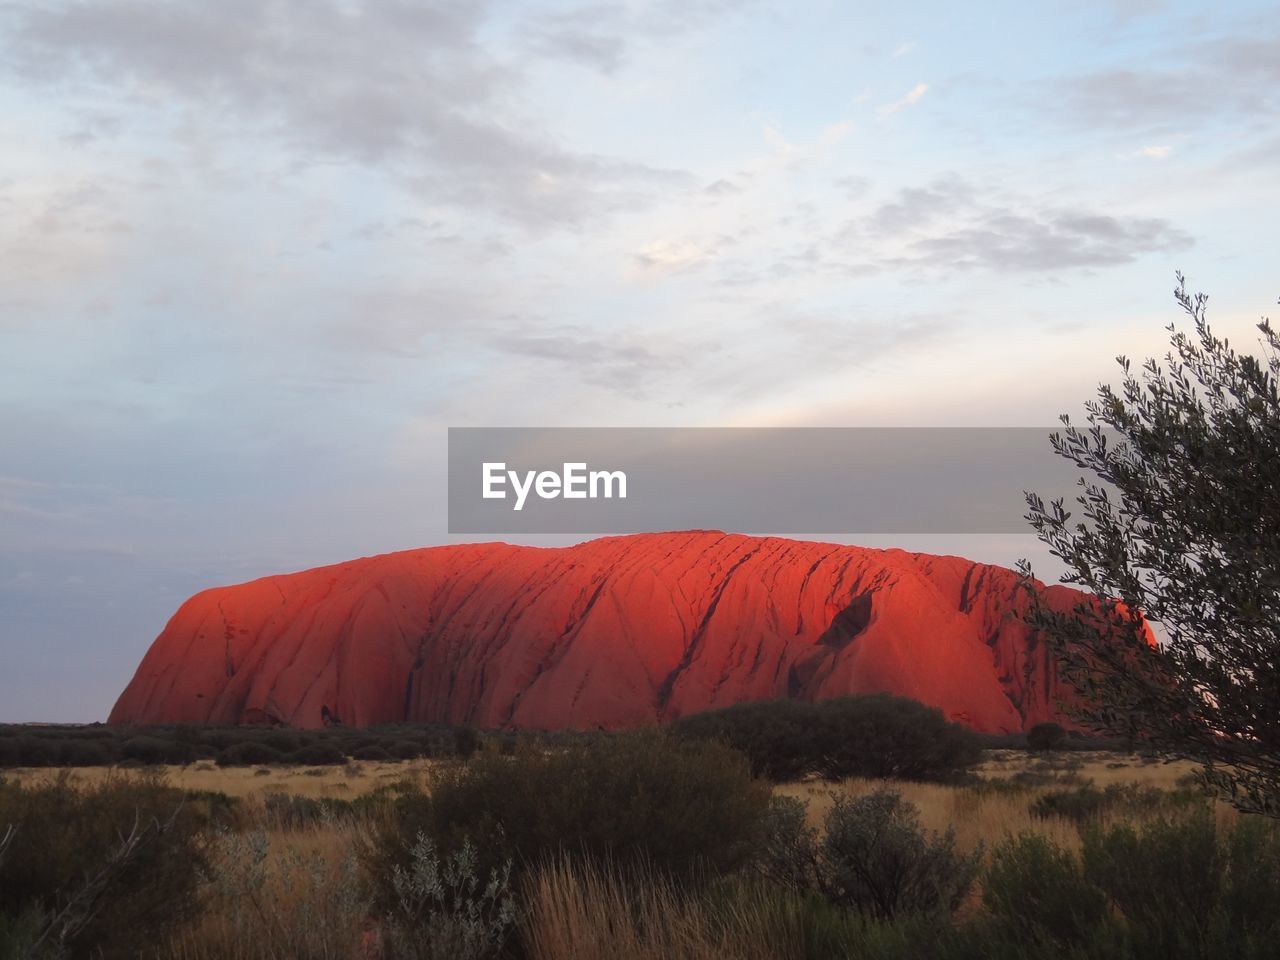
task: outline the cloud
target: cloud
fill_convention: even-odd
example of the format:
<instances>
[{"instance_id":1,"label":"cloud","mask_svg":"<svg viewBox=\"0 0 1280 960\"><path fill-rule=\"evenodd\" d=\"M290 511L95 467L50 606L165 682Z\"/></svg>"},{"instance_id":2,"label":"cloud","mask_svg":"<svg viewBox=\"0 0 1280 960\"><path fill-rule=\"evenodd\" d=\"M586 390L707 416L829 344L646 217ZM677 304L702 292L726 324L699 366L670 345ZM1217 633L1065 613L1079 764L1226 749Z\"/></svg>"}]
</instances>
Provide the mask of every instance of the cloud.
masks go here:
<instances>
[{"instance_id":1,"label":"cloud","mask_svg":"<svg viewBox=\"0 0 1280 960\"><path fill-rule=\"evenodd\" d=\"M613 3L591 3L565 10L535 13L522 19L517 30L525 49L538 56L565 61L608 75L622 69L632 46L657 41L666 41L705 27L714 21L753 4L753 0L660 0L641 4Z\"/></svg>"},{"instance_id":2,"label":"cloud","mask_svg":"<svg viewBox=\"0 0 1280 960\"><path fill-rule=\"evenodd\" d=\"M1078 207L1060 207L1028 199L990 194L959 178L948 177L919 188L906 188L846 231L845 241L871 253L873 261L884 268L984 269L1009 272L1045 272L1065 269L1118 266L1154 252L1184 249L1194 243L1193 238L1164 219L1104 213Z\"/></svg>"},{"instance_id":3,"label":"cloud","mask_svg":"<svg viewBox=\"0 0 1280 960\"><path fill-rule=\"evenodd\" d=\"M1168 145L1147 145L1133 152L1128 156L1136 158L1144 158L1162 160L1167 158L1173 149Z\"/></svg>"},{"instance_id":4,"label":"cloud","mask_svg":"<svg viewBox=\"0 0 1280 960\"><path fill-rule=\"evenodd\" d=\"M672 343L658 348L651 337L641 344L631 335L601 336L599 331L573 325L550 327L543 325L534 332L515 330L494 334L488 345L498 353L552 364L560 368L557 377L578 377L588 383L635 397L647 396L656 379L684 369L690 365L690 358L701 355L710 346Z\"/></svg>"},{"instance_id":5,"label":"cloud","mask_svg":"<svg viewBox=\"0 0 1280 960\"><path fill-rule=\"evenodd\" d=\"M1273 93L1280 85L1280 58L1274 54L1280 43L1280 32L1270 25L1249 35L1180 42L1161 53L1160 60L1177 64L1176 68L1133 69L1130 65L1105 67L1075 75L1059 77L1039 86L1026 105L1036 113L1070 125L1091 130L1107 129L1130 135L1136 132L1182 132L1192 123L1250 116L1259 121L1275 119L1280 110L1280 102Z\"/></svg>"},{"instance_id":6,"label":"cloud","mask_svg":"<svg viewBox=\"0 0 1280 960\"><path fill-rule=\"evenodd\" d=\"M713 259L716 253L715 244L686 241L658 241L647 246L634 255L634 262L641 270L662 273L679 273L697 269L705 265Z\"/></svg>"},{"instance_id":7,"label":"cloud","mask_svg":"<svg viewBox=\"0 0 1280 960\"><path fill-rule=\"evenodd\" d=\"M918 103L929 90L929 85L922 82L917 84L901 98L888 104L881 106L878 111L880 116L885 117Z\"/></svg>"},{"instance_id":8,"label":"cloud","mask_svg":"<svg viewBox=\"0 0 1280 960\"><path fill-rule=\"evenodd\" d=\"M386 172L438 202L490 209L529 225L570 223L640 203L655 189L688 182L684 173L565 148L527 119L520 110L520 64L500 59L477 41L487 13L486 4L388 2L353 8L336 0L225 0L216 4L159 4L133 0L39 4L29 1L17 4L4 46L13 74L28 85L57 94L79 91L131 103L133 122L153 128L201 123L225 138L267 144L299 162L353 162ZM576 49L607 60L613 55L606 43L587 49L583 39Z\"/></svg>"},{"instance_id":9,"label":"cloud","mask_svg":"<svg viewBox=\"0 0 1280 960\"><path fill-rule=\"evenodd\" d=\"M895 48L891 57L898 58L904 56L910 53L915 49L917 45L915 41L905 41Z\"/></svg>"}]
</instances>

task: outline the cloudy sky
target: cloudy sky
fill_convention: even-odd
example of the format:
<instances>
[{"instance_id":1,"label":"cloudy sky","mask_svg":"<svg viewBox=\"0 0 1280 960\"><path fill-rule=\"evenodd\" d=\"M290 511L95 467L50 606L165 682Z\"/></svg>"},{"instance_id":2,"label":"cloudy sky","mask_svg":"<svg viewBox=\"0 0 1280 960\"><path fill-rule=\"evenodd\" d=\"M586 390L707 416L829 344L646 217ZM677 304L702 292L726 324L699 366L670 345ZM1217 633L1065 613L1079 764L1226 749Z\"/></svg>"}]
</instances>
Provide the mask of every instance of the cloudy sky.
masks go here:
<instances>
[{"instance_id":1,"label":"cloudy sky","mask_svg":"<svg viewBox=\"0 0 1280 960\"><path fill-rule=\"evenodd\" d=\"M445 540L444 435L448 425L1042 425L1079 406L1114 369L1112 356L1161 353L1175 268L1211 294L1217 326L1245 344L1280 292L1275 233L1280 197L1280 30L1270 4L1102 3L633 2L367 2L349 0L1 0L0 5L0 720L100 720L177 603L200 587ZM1032 550L1018 537L961 546L979 558L1009 563ZM916 549L955 549L914 537Z\"/></svg>"}]
</instances>

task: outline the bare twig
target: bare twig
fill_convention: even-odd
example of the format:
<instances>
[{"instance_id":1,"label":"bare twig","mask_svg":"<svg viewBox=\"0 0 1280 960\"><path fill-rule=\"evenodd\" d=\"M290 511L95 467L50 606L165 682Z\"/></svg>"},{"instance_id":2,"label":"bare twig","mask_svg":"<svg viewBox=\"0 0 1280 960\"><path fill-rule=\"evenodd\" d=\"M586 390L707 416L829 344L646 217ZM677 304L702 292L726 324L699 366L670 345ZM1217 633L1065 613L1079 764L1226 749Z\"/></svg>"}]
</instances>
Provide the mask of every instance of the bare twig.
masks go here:
<instances>
[{"instance_id":1,"label":"bare twig","mask_svg":"<svg viewBox=\"0 0 1280 960\"><path fill-rule=\"evenodd\" d=\"M180 807L162 823L157 817L144 825L138 813L128 835L118 834L120 843L96 872L89 875L83 885L45 925L32 947L31 956L40 956L44 950L55 957L65 954L65 946L89 924L97 914L102 896L115 878L129 866L146 847L160 838L171 829L181 811Z\"/></svg>"},{"instance_id":2,"label":"bare twig","mask_svg":"<svg viewBox=\"0 0 1280 960\"><path fill-rule=\"evenodd\" d=\"M0 837L0 867L2 867L7 853L18 831L18 826L10 824L6 826L5 830L2 837Z\"/></svg>"}]
</instances>

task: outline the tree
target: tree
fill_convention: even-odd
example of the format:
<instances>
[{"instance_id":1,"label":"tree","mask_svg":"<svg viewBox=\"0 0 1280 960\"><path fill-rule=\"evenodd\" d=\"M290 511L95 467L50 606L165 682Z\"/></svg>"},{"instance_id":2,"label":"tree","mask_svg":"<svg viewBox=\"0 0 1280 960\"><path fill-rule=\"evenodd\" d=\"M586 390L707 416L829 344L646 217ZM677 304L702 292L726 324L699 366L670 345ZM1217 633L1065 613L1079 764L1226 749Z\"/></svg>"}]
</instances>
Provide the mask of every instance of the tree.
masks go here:
<instances>
[{"instance_id":1,"label":"tree","mask_svg":"<svg viewBox=\"0 0 1280 960\"><path fill-rule=\"evenodd\" d=\"M1280 817L1280 392L1280 338L1265 318L1258 325L1262 357L1239 353L1209 330L1205 294L1189 295L1179 273L1174 297L1193 323L1191 335L1170 324L1171 348L1163 364L1149 359L1136 374L1127 358L1118 358L1124 377L1118 391L1104 384L1086 408L1088 425L1079 428L1063 415L1064 429L1050 436L1053 450L1087 472L1075 501L1083 516L1075 522L1063 502L1027 493L1029 523L1070 572L1062 579L1094 595L1072 612L1054 612L1036 598L1028 617L1057 648L1065 680L1076 690L1078 718L1106 733L1136 739L1167 756L1188 758L1203 763L1205 780L1241 809ZM1022 562L1027 585L1038 599L1028 562Z\"/></svg>"},{"instance_id":2,"label":"tree","mask_svg":"<svg viewBox=\"0 0 1280 960\"><path fill-rule=\"evenodd\" d=\"M1056 749L1066 737L1066 730L1059 724L1055 722L1042 722L1034 725L1027 731L1027 740L1029 748L1036 751L1044 751Z\"/></svg>"}]
</instances>

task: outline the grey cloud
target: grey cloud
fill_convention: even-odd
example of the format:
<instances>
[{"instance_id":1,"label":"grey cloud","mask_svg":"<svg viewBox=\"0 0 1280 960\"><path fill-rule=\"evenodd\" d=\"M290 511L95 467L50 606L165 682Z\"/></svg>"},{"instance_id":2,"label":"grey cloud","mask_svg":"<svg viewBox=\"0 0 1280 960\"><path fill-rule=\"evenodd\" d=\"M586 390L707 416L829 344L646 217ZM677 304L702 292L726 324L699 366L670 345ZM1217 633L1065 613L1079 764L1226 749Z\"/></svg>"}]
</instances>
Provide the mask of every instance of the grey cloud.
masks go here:
<instances>
[{"instance_id":1,"label":"grey cloud","mask_svg":"<svg viewBox=\"0 0 1280 960\"><path fill-rule=\"evenodd\" d=\"M1028 105L1046 116L1073 125L1128 134L1185 130L1190 124L1230 118L1251 117L1259 121L1274 120L1280 109L1280 101L1273 92L1280 83L1280 57L1275 56L1280 37L1269 25L1255 35L1214 38L1179 44L1164 54L1172 68L1142 71L1116 66L1049 81Z\"/></svg>"},{"instance_id":2,"label":"grey cloud","mask_svg":"<svg viewBox=\"0 0 1280 960\"><path fill-rule=\"evenodd\" d=\"M690 357L699 355L715 346L706 344L669 343L662 349L639 343L627 336L603 337L597 332L576 326L555 326L529 332L509 330L497 333L489 339L488 346L497 352L561 366L587 382L634 396L646 396L655 380L687 368Z\"/></svg>"},{"instance_id":3,"label":"grey cloud","mask_svg":"<svg viewBox=\"0 0 1280 960\"><path fill-rule=\"evenodd\" d=\"M686 183L685 174L565 149L537 130L519 110L519 64L499 62L475 42L486 13L485 4L387 2L352 8L335 0L221 0L216 4L159 4L128 0L40 5L29 1L13 7L4 44L14 73L28 83L61 91L96 87L158 111L191 107L184 118L235 131L238 140L253 134L289 153L309 161L338 159L387 169L434 201L494 209L525 224L569 223L643 201L655 187Z\"/></svg>"},{"instance_id":4,"label":"grey cloud","mask_svg":"<svg viewBox=\"0 0 1280 960\"><path fill-rule=\"evenodd\" d=\"M1020 271L1044 271L1083 267L1106 267L1127 263L1146 253L1190 247L1193 238L1162 219L1136 218L1123 221L1111 217L1043 214L1023 215L1008 213L992 216L976 224L915 242L907 263L960 268L979 267L997 270Z\"/></svg>"},{"instance_id":5,"label":"grey cloud","mask_svg":"<svg viewBox=\"0 0 1280 960\"><path fill-rule=\"evenodd\" d=\"M923 188L903 188L896 199L880 206L870 218L870 228L881 233L898 233L924 225L941 215L950 213L961 206L972 202L974 191L968 184L955 178L939 180Z\"/></svg>"},{"instance_id":6,"label":"grey cloud","mask_svg":"<svg viewBox=\"0 0 1280 960\"><path fill-rule=\"evenodd\" d=\"M754 0L660 0L638 5L615 3L595 3L550 13L542 13L526 18L520 28L527 50L541 56L569 61L605 74L613 74L623 65L630 45L656 40L668 39L705 26L713 20L753 4Z\"/></svg>"},{"instance_id":7,"label":"grey cloud","mask_svg":"<svg viewBox=\"0 0 1280 960\"><path fill-rule=\"evenodd\" d=\"M849 231L849 236L861 239L870 246L897 246L900 252L877 257L882 265L895 267L982 268L1000 271L1047 271L1086 267L1107 267L1129 262L1146 253L1186 248L1194 242L1190 235L1161 218L1124 216L1079 209L1063 209L1026 200L988 197L966 182L951 177L922 188L905 189Z\"/></svg>"}]
</instances>

